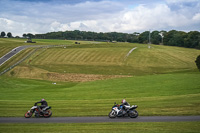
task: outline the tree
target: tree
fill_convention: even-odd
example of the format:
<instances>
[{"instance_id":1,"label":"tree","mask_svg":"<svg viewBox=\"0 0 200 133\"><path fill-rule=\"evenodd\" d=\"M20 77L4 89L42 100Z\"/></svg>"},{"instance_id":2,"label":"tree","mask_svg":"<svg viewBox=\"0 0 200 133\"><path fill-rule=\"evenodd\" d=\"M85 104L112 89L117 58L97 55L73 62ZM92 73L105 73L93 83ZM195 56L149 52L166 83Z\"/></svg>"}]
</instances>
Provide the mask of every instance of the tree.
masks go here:
<instances>
[{"instance_id":1,"label":"tree","mask_svg":"<svg viewBox=\"0 0 200 133\"><path fill-rule=\"evenodd\" d=\"M163 41L164 45L174 46L178 46L183 47L184 45L184 41L187 36L187 33L180 31L172 30L164 34L164 36Z\"/></svg>"},{"instance_id":2,"label":"tree","mask_svg":"<svg viewBox=\"0 0 200 133\"><path fill-rule=\"evenodd\" d=\"M196 59L195 64L196 62L197 67L199 70L200 72L200 54Z\"/></svg>"},{"instance_id":3,"label":"tree","mask_svg":"<svg viewBox=\"0 0 200 133\"><path fill-rule=\"evenodd\" d=\"M29 33L26 35L26 37L31 38L33 38L33 34Z\"/></svg>"},{"instance_id":4,"label":"tree","mask_svg":"<svg viewBox=\"0 0 200 133\"><path fill-rule=\"evenodd\" d=\"M23 36L25 39L27 36L27 34L24 33Z\"/></svg>"},{"instance_id":5,"label":"tree","mask_svg":"<svg viewBox=\"0 0 200 133\"><path fill-rule=\"evenodd\" d=\"M196 31L190 31L187 35L187 36L184 41L184 47L191 48L199 48L200 44L200 32Z\"/></svg>"},{"instance_id":6,"label":"tree","mask_svg":"<svg viewBox=\"0 0 200 133\"><path fill-rule=\"evenodd\" d=\"M144 31L146 32L141 33L138 38L139 43L148 43L149 41L149 31Z\"/></svg>"},{"instance_id":7,"label":"tree","mask_svg":"<svg viewBox=\"0 0 200 133\"><path fill-rule=\"evenodd\" d=\"M7 35L8 38L11 38L12 36L11 32L8 32Z\"/></svg>"},{"instance_id":8,"label":"tree","mask_svg":"<svg viewBox=\"0 0 200 133\"><path fill-rule=\"evenodd\" d=\"M151 43L154 44L159 44L160 43L162 39L160 34L159 33L161 32L157 31L153 31L151 34Z\"/></svg>"},{"instance_id":9,"label":"tree","mask_svg":"<svg viewBox=\"0 0 200 133\"><path fill-rule=\"evenodd\" d=\"M1 37L4 37L6 34L3 30L1 33Z\"/></svg>"}]
</instances>

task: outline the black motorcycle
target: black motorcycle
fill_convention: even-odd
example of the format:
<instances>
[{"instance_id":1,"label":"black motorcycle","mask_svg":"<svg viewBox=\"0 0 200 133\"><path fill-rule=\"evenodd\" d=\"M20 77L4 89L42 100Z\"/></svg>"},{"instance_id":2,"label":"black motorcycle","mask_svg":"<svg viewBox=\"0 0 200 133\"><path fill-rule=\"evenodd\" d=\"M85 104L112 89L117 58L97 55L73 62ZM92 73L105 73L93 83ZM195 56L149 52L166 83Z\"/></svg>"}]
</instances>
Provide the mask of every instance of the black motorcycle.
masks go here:
<instances>
[{"instance_id":1,"label":"black motorcycle","mask_svg":"<svg viewBox=\"0 0 200 133\"><path fill-rule=\"evenodd\" d=\"M109 116L110 118L121 117L129 116L130 118L134 118L138 117L139 114L138 113L135 109L139 106L136 105L128 106L125 105L124 107L125 107L124 109L122 105L121 107L119 104L114 103L114 107L113 105L111 112L110 111Z\"/></svg>"},{"instance_id":2,"label":"black motorcycle","mask_svg":"<svg viewBox=\"0 0 200 133\"><path fill-rule=\"evenodd\" d=\"M46 118L51 117L52 113L51 110L48 110L52 108L49 106L43 108L41 113L38 109L40 107L36 105L38 104L35 104L30 110L26 112L24 116L26 117L24 118L30 118L33 114L34 112L35 116L35 117L39 118L37 117L45 117Z\"/></svg>"}]
</instances>

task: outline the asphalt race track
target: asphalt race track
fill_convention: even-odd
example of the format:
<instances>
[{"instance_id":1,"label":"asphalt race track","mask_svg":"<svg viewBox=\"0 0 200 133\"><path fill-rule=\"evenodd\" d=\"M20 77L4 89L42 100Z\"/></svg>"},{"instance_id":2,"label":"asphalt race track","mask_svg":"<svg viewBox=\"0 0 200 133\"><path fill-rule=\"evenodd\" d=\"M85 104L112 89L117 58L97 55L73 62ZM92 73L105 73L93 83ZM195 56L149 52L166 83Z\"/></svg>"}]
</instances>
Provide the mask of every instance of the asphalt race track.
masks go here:
<instances>
[{"instance_id":1,"label":"asphalt race track","mask_svg":"<svg viewBox=\"0 0 200 133\"><path fill-rule=\"evenodd\" d=\"M41 47L38 45L39 46L35 45L26 45L24 46L20 46L15 48L0 58L0 66L3 64L12 57L21 51L27 48L32 47Z\"/></svg>"},{"instance_id":2,"label":"asphalt race track","mask_svg":"<svg viewBox=\"0 0 200 133\"><path fill-rule=\"evenodd\" d=\"M9 52L3 56L1 57L0 58L0 67L2 65L12 57L21 51L27 48L34 47L42 47L40 48L49 47L57 47L55 46L60 47L65 46L67 45L23 45L25 46L20 46L13 49ZM69 46L68 44L67 46Z\"/></svg>"},{"instance_id":3,"label":"asphalt race track","mask_svg":"<svg viewBox=\"0 0 200 133\"><path fill-rule=\"evenodd\" d=\"M140 116L137 118L131 118L127 117L121 118L112 118L112 119L108 117L59 117L43 118L39 118L31 117L33 118L15 117L0 117L0 123L93 123L110 122L174 122L191 121L200 121L200 116Z\"/></svg>"}]
</instances>

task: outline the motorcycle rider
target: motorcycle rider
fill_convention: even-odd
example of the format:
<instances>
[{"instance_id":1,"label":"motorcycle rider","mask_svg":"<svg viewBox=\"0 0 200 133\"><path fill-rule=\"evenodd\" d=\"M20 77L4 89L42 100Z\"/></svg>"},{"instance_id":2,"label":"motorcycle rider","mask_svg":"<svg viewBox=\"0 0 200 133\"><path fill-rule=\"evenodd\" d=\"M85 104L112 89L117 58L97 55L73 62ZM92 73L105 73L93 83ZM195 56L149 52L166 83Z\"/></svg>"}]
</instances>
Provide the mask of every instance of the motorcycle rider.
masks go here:
<instances>
[{"instance_id":1,"label":"motorcycle rider","mask_svg":"<svg viewBox=\"0 0 200 133\"><path fill-rule=\"evenodd\" d=\"M123 103L119 106L122 107L121 110L122 115L126 113L127 109L127 107L130 107L130 105L124 98L121 103Z\"/></svg>"},{"instance_id":2,"label":"motorcycle rider","mask_svg":"<svg viewBox=\"0 0 200 133\"><path fill-rule=\"evenodd\" d=\"M48 103L44 100L46 99L41 99L41 101L35 103L36 106L38 103L41 103L41 106L38 106L38 109L40 113L44 113L42 109L48 106Z\"/></svg>"},{"instance_id":3,"label":"motorcycle rider","mask_svg":"<svg viewBox=\"0 0 200 133\"><path fill-rule=\"evenodd\" d=\"M125 106L130 106L130 105L124 98L121 103L122 103L121 106L127 105Z\"/></svg>"}]
</instances>

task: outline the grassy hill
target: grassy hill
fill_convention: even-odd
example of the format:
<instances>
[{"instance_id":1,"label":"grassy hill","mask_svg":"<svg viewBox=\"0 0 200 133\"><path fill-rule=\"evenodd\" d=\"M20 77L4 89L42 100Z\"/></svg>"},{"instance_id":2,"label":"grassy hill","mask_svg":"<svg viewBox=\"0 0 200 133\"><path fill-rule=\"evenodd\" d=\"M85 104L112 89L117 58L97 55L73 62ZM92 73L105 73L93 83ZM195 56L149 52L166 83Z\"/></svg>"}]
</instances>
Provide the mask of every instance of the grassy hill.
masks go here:
<instances>
[{"instance_id":1,"label":"grassy hill","mask_svg":"<svg viewBox=\"0 0 200 133\"><path fill-rule=\"evenodd\" d=\"M26 43L24 42L28 39L23 39L7 38L0 38L0 58L8 52L15 48L19 46L28 45L58 45L58 41L59 43L59 45L66 45L70 43L70 44L74 42L73 41L59 40L60 41L56 40L47 40L43 39L45 40L39 39L40 40L34 39L34 41L38 42L36 43ZM14 57L12 58L4 64L1 66L0 67L0 72L11 66L17 62L29 53L34 50L34 48L31 48L27 49L19 53Z\"/></svg>"},{"instance_id":2,"label":"grassy hill","mask_svg":"<svg viewBox=\"0 0 200 133\"><path fill-rule=\"evenodd\" d=\"M53 116L106 116L109 112L112 106L115 101L119 103L124 96L132 104L137 104L140 115L199 115L200 105L199 99L200 93L200 75L196 68L195 61L196 57L200 54L199 50L156 45L152 45L150 50L146 44L117 43L83 42L79 45L75 45L73 41L59 40L36 40L37 44L51 45L60 44L66 44L69 46L57 48L40 49L29 58L9 72L0 77L0 116L22 116L34 103L44 97L53 108ZM24 43L20 39L13 39L12 41L21 41L14 46ZM127 58L126 56L131 49L137 47ZM5 47L5 44L1 43L0 47ZM20 54L25 54L26 50ZM14 57L19 59L19 56ZM51 84L55 82L57 84Z\"/></svg>"},{"instance_id":3,"label":"grassy hill","mask_svg":"<svg viewBox=\"0 0 200 133\"><path fill-rule=\"evenodd\" d=\"M46 45L51 44L67 44L67 47L40 49L23 63L12 70L12 76L16 77L36 79L40 79L56 81L72 81L74 80L68 77L74 77L75 79L79 78L77 77L88 78L88 82L94 79L105 79L110 78L132 76L158 74L178 72L189 71L197 71L196 66L194 61L199 54L199 50L183 48L166 46L154 45L149 49L147 45L143 44L117 43L83 42L79 45L75 45L73 41L59 40L38 40L38 44L42 44ZM127 58L126 56L132 48L137 48L131 52ZM81 79L77 81L83 81ZM10 75L9 73L6 75Z\"/></svg>"}]
</instances>

